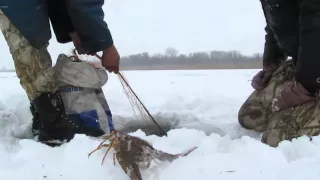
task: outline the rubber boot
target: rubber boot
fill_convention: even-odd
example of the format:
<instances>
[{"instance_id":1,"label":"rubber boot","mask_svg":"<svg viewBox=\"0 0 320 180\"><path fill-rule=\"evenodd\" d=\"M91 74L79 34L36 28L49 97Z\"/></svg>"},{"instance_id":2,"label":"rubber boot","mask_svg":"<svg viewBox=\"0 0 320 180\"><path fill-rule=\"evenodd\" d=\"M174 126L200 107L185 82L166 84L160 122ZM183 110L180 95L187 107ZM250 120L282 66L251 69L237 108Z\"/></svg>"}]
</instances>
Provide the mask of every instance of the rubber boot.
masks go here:
<instances>
[{"instance_id":1,"label":"rubber boot","mask_svg":"<svg viewBox=\"0 0 320 180\"><path fill-rule=\"evenodd\" d=\"M32 103L37 114L39 122L39 141L51 146L59 145L65 142L69 142L73 138L75 134L85 134L89 136L98 137L105 134L104 131L98 128L93 128L81 125L81 123L77 121L68 118L66 114L65 109L60 95L57 91L56 93L45 93L41 94L38 98L34 99Z\"/></svg>"},{"instance_id":2,"label":"rubber boot","mask_svg":"<svg viewBox=\"0 0 320 180\"><path fill-rule=\"evenodd\" d=\"M33 117L32 118L32 128L31 130L33 135L35 136L39 135L39 122L38 113L36 111L34 106L32 102L30 104L30 110Z\"/></svg>"}]
</instances>

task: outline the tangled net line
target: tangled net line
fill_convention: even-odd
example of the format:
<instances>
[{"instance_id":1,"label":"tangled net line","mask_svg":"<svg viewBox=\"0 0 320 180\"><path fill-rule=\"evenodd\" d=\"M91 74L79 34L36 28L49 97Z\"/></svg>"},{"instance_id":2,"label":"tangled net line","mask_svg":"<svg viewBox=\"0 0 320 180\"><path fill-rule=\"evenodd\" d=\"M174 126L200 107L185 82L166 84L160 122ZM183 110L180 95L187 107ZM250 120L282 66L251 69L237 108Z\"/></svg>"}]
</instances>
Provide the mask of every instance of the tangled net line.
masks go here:
<instances>
[{"instance_id":1,"label":"tangled net line","mask_svg":"<svg viewBox=\"0 0 320 180\"><path fill-rule=\"evenodd\" d=\"M167 134L155 120L151 114L149 112L144 105L140 100L136 94L132 89L125 77L123 76L121 72L120 71L117 75L122 85L124 92L126 95L130 103L134 113L137 119L135 108L133 107L136 107L139 111L142 118L147 121L151 121L160 129L163 134L163 135L167 136Z\"/></svg>"}]
</instances>

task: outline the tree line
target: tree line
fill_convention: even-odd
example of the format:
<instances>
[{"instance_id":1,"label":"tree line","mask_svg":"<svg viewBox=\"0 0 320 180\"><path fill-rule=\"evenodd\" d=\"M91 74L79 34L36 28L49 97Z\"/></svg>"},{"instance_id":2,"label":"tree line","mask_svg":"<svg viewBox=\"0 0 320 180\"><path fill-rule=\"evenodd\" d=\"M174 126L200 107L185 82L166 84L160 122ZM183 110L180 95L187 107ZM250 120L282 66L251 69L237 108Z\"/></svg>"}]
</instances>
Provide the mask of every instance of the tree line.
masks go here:
<instances>
[{"instance_id":1,"label":"tree line","mask_svg":"<svg viewBox=\"0 0 320 180\"><path fill-rule=\"evenodd\" d=\"M195 52L187 54L178 53L180 52L175 48L169 47L162 53L150 54L147 52L139 53L121 57L120 64L120 70L162 70L197 69L254 69L261 68L262 62L262 54L256 53L250 56L244 55L237 51L217 51L215 50L207 52ZM8 69L3 67L0 68L0 72L14 72L14 69ZM89 60L93 58L88 58Z\"/></svg>"},{"instance_id":2,"label":"tree line","mask_svg":"<svg viewBox=\"0 0 320 180\"><path fill-rule=\"evenodd\" d=\"M221 51L199 52L195 52L187 54L180 54L178 50L174 48L167 48L164 53L158 53L151 55L147 52L125 56L121 58L121 69L128 70L146 69L144 70L161 69L253 69L260 68L262 63L262 54L257 53L250 56L246 56L237 51Z\"/></svg>"}]
</instances>

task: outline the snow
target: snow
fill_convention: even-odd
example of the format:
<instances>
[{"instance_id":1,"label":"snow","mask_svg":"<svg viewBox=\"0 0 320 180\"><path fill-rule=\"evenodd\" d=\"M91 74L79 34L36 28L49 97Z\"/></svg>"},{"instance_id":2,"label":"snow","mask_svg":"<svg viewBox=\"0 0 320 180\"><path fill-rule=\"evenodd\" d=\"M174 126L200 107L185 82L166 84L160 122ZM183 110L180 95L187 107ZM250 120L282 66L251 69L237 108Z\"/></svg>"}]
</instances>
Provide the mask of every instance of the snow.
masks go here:
<instances>
[{"instance_id":1,"label":"snow","mask_svg":"<svg viewBox=\"0 0 320 180\"><path fill-rule=\"evenodd\" d=\"M155 118L162 125L169 129L168 137L160 137L153 135L147 135L132 123L144 124L135 119L128 100L124 94L120 82L114 74L110 75L109 81L104 88L111 109L115 117L116 127L131 130L132 134L151 142L155 148L171 153L178 153L194 146L199 147L187 156L171 162L152 163L151 168L142 170L143 180L185 180L204 179L227 180L231 179L262 180L281 180L285 179L296 180L318 180L320 175L319 167L320 163L320 138L315 137L311 143L305 136L291 141L283 141L276 149L260 143L260 134L241 128L237 121L237 113L240 106L252 91L249 80L258 70L205 70L201 71L132 71L124 73L132 87ZM129 179L118 165L114 166L111 152L107 157L103 165L100 164L106 150L100 150L88 158L88 153L95 149L101 141L78 134L71 142L60 147L52 148L34 141L30 133L31 117L28 107L28 100L15 73L0 73L0 81L2 85L0 91L0 179L23 180L68 180L72 179L83 180L93 179L98 180L110 179L125 180Z\"/></svg>"}]
</instances>

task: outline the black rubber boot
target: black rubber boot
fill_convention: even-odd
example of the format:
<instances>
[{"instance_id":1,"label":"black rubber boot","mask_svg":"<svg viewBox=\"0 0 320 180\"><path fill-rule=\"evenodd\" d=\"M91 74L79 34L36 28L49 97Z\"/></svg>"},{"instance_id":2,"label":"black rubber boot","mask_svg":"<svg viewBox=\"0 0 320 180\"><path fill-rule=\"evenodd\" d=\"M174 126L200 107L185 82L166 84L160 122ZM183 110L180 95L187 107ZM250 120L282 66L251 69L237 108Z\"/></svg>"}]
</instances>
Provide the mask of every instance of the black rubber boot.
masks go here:
<instances>
[{"instance_id":1,"label":"black rubber boot","mask_svg":"<svg viewBox=\"0 0 320 180\"><path fill-rule=\"evenodd\" d=\"M78 121L72 120L67 117L63 103L59 93L45 93L41 94L38 98L34 99L32 103L37 114L39 122L39 141L51 146L61 145L64 142L69 142L73 138L75 134L85 134L89 136L98 137L106 133L100 129L83 126Z\"/></svg>"},{"instance_id":2,"label":"black rubber boot","mask_svg":"<svg viewBox=\"0 0 320 180\"><path fill-rule=\"evenodd\" d=\"M33 118L32 116L32 128L31 130L33 135L35 136L39 135L39 121L38 114L35 109L34 105L33 105L31 101L30 106L30 110L32 114Z\"/></svg>"}]
</instances>

